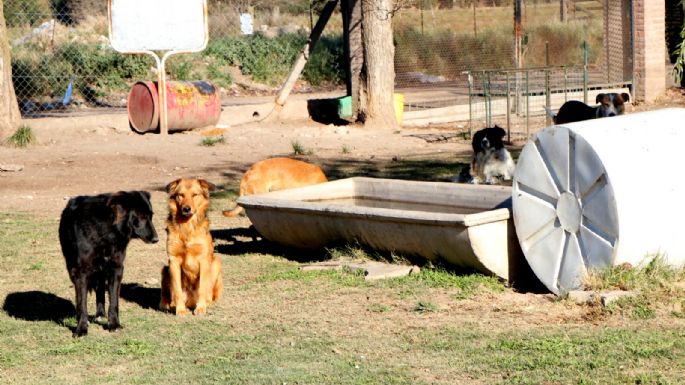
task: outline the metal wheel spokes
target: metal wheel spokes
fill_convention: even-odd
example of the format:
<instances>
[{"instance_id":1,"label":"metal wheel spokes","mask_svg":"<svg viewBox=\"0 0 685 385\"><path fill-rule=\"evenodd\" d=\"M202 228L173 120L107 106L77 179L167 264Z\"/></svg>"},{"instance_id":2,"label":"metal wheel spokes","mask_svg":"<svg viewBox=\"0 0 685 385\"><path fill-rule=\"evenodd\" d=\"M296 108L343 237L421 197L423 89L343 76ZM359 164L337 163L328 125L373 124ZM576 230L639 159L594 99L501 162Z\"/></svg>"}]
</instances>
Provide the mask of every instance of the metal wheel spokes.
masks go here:
<instances>
[{"instance_id":1,"label":"metal wheel spokes","mask_svg":"<svg viewBox=\"0 0 685 385\"><path fill-rule=\"evenodd\" d=\"M618 237L618 220L613 191L603 165L595 152L583 138L563 127L551 127L538 133L524 148L519 158L513 185L513 211L517 235L523 251L531 267L541 281L554 293L579 287L588 268L611 266Z\"/></svg>"}]
</instances>

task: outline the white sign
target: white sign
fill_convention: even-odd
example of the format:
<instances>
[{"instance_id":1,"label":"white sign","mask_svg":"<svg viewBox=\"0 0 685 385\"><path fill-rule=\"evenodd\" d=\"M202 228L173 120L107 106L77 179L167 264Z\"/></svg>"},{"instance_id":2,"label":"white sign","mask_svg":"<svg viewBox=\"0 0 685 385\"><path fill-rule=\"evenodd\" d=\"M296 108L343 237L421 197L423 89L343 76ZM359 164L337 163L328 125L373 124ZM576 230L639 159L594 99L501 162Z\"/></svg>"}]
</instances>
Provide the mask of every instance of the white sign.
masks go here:
<instances>
[{"instance_id":1,"label":"white sign","mask_svg":"<svg viewBox=\"0 0 685 385\"><path fill-rule=\"evenodd\" d=\"M252 35L253 33L253 23L251 14L247 13L244 13L240 14L240 19L241 33L244 35Z\"/></svg>"},{"instance_id":2,"label":"white sign","mask_svg":"<svg viewBox=\"0 0 685 385\"><path fill-rule=\"evenodd\" d=\"M110 40L113 47L116 51L126 53L146 51L200 51L205 48L207 41L207 23L206 0L110 0Z\"/></svg>"}]
</instances>

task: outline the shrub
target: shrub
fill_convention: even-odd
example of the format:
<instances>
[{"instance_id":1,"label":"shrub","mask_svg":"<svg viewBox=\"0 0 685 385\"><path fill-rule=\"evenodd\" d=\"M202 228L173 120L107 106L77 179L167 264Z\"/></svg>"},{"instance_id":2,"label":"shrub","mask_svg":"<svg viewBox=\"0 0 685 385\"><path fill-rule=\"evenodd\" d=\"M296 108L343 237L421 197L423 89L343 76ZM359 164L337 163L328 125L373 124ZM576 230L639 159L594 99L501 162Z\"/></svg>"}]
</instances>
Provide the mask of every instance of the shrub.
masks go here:
<instances>
[{"instance_id":1,"label":"shrub","mask_svg":"<svg viewBox=\"0 0 685 385\"><path fill-rule=\"evenodd\" d=\"M88 16L102 16L107 15L107 2L102 0L51 0L51 5L52 11L56 19L65 24L72 25L83 21Z\"/></svg>"},{"instance_id":2,"label":"shrub","mask_svg":"<svg viewBox=\"0 0 685 385\"><path fill-rule=\"evenodd\" d=\"M322 36L319 40L304 69L303 78L313 85L320 85L326 83L343 83L346 75L344 66L345 60L344 55L343 38L341 34L336 36Z\"/></svg>"},{"instance_id":3,"label":"shrub","mask_svg":"<svg viewBox=\"0 0 685 385\"><path fill-rule=\"evenodd\" d=\"M33 27L50 18L50 12L47 0L5 0L3 3L3 11L5 18L6 25L10 27L28 25Z\"/></svg>"},{"instance_id":4,"label":"shrub","mask_svg":"<svg viewBox=\"0 0 685 385\"><path fill-rule=\"evenodd\" d=\"M281 82L285 79L302 48L307 41L307 37L298 33L281 34L274 38L268 38L261 35L225 37L211 41L203 54L207 57L214 57L217 61L216 65L224 64L238 66L243 74L252 76L253 81L274 85ZM343 61L343 45L341 36L330 37L325 35L319 41L307 64L303 73L303 78L311 83L316 85L328 82L340 82L344 77L344 68L340 65Z\"/></svg>"},{"instance_id":5,"label":"shrub","mask_svg":"<svg viewBox=\"0 0 685 385\"><path fill-rule=\"evenodd\" d=\"M305 36L297 34L285 34L272 39L259 35L232 37L225 37L211 42L205 52L205 56L214 56L228 64L239 66L243 74L252 76L254 81L270 84L276 84L283 80L287 74L298 53L300 47L306 40Z\"/></svg>"},{"instance_id":6,"label":"shrub","mask_svg":"<svg viewBox=\"0 0 685 385\"><path fill-rule=\"evenodd\" d=\"M6 139L6 143L11 146L22 148L26 147L37 142L36 138L30 126L22 125L15 132L15 133Z\"/></svg>"},{"instance_id":7,"label":"shrub","mask_svg":"<svg viewBox=\"0 0 685 385\"><path fill-rule=\"evenodd\" d=\"M36 47L28 44L12 56L12 75L18 100L29 98L53 97L64 93L71 79L75 79L75 85L82 93L87 87L89 95L82 95L87 98L94 92L100 96L112 90L127 90L132 81L147 77L151 59L143 55L122 55L107 47L94 44L68 43L57 48L52 52L44 52L39 55Z\"/></svg>"}]
</instances>

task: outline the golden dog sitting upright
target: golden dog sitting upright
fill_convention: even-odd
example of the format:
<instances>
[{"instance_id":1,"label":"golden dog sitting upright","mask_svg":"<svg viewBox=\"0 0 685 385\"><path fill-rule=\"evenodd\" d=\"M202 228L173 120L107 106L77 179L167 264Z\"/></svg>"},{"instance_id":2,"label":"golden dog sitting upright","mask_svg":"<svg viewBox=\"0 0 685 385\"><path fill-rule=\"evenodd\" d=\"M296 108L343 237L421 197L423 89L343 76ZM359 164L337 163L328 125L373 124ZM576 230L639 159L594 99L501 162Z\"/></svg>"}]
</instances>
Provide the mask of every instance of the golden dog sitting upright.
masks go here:
<instances>
[{"instance_id":1,"label":"golden dog sitting upright","mask_svg":"<svg viewBox=\"0 0 685 385\"><path fill-rule=\"evenodd\" d=\"M202 179L178 179L168 184L166 188L169 195L169 214L167 224L167 243L168 265L162 269L160 308L164 310L175 309L175 315L187 315L192 308L194 315L204 314L211 303L219 299L223 288L220 259L213 255L213 242L209 229L209 221L206 215L209 205L209 191L215 189L214 185Z\"/></svg>"}]
</instances>

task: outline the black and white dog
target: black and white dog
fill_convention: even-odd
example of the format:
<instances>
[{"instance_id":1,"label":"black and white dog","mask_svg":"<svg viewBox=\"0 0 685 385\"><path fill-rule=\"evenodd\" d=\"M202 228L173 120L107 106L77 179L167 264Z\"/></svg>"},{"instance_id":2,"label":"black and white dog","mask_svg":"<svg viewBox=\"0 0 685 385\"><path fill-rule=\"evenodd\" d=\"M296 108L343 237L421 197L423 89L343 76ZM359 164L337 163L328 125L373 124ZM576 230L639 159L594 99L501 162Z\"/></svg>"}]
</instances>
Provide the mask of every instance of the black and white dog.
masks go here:
<instances>
[{"instance_id":1,"label":"black and white dog","mask_svg":"<svg viewBox=\"0 0 685 385\"><path fill-rule=\"evenodd\" d=\"M504 146L503 139L506 134L505 130L496 125L495 126L482 129L475 133L472 140L473 155L468 176L464 169L461 174L453 179L456 181L463 182L469 182L475 184L498 184L505 180L512 180L515 164L509 152Z\"/></svg>"},{"instance_id":2,"label":"black and white dog","mask_svg":"<svg viewBox=\"0 0 685 385\"><path fill-rule=\"evenodd\" d=\"M548 114L552 117L555 124L560 124L569 123L597 118L610 117L624 114L625 110L625 103L630 100L629 94L625 93L601 93L596 96L597 106L590 106L580 101L575 100L571 100L564 103L556 114L544 107Z\"/></svg>"}]
</instances>

